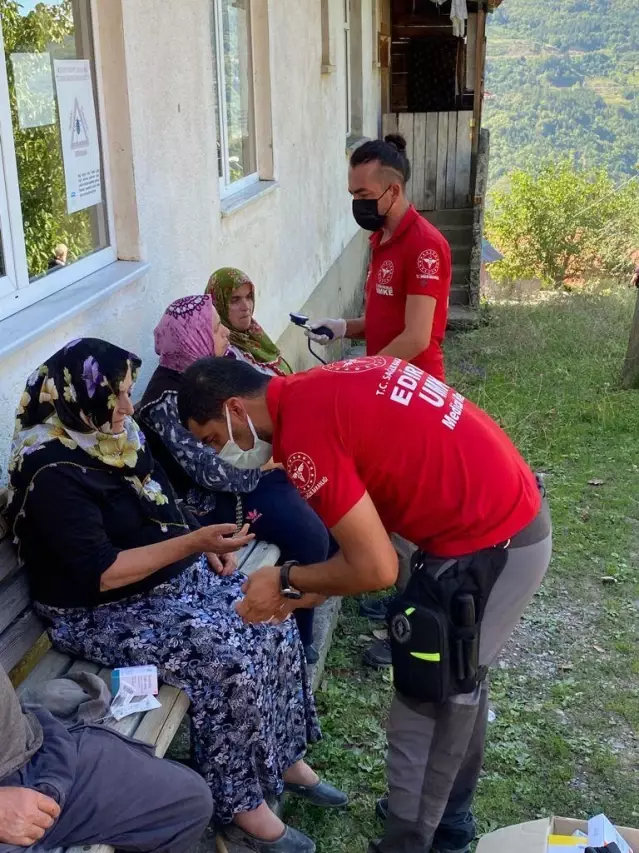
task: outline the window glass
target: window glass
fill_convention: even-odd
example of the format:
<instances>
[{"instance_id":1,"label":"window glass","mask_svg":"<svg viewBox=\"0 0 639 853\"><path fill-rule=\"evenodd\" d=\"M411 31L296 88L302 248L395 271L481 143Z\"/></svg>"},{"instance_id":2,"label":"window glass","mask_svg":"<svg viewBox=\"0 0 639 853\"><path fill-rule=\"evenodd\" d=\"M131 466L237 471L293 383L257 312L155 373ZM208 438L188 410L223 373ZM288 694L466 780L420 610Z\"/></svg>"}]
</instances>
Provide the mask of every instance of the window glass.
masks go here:
<instances>
[{"instance_id":1,"label":"window glass","mask_svg":"<svg viewBox=\"0 0 639 853\"><path fill-rule=\"evenodd\" d=\"M228 186L257 173L251 23L250 0L215 0L215 33L214 46L217 76L215 87L218 133L218 163L221 177Z\"/></svg>"},{"instance_id":2,"label":"window glass","mask_svg":"<svg viewBox=\"0 0 639 853\"><path fill-rule=\"evenodd\" d=\"M105 198L91 21L90 0L0 0L5 56L18 178L18 188L24 233L28 275L31 280L52 273L107 246L109 242Z\"/></svg>"}]
</instances>

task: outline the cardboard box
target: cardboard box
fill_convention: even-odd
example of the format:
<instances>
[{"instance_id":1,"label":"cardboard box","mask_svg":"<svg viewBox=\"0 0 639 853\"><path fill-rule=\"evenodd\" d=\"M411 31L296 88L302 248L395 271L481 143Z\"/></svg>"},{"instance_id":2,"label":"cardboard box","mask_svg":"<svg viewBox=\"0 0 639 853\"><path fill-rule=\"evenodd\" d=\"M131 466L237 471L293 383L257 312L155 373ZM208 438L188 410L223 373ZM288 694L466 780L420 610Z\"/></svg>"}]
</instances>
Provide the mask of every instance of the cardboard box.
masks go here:
<instances>
[{"instance_id":1,"label":"cardboard box","mask_svg":"<svg viewBox=\"0 0 639 853\"><path fill-rule=\"evenodd\" d=\"M588 833L588 821L581 821L568 818L552 817L507 827L484 836L479 842L476 853L547 853L548 840L551 835L571 835L577 830ZM617 827L618 832L630 846L634 849L635 853L639 853L639 829Z\"/></svg>"}]
</instances>

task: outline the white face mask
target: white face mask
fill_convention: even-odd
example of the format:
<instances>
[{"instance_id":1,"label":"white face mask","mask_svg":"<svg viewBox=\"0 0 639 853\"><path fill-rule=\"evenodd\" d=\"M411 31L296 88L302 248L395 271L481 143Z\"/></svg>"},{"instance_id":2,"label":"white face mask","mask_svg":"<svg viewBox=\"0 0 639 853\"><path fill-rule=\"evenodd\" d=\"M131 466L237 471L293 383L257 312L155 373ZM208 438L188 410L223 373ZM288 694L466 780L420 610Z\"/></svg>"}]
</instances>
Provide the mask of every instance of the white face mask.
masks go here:
<instances>
[{"instance_id":1,"label":"white face mask","mask_svg":"<svg viewBox=\"0 0 639 853\"><path fill-rule=\"evenodd\" d=\"M273 450L272 445L258 438L254 425L248 416L248 425L255 441L252 449L244 450L234 441L229 410L225 407L227 424L230 438L218 453L219 458L233 466L242 470L260 468L271 459Z\"/></svg>"}]
</instances>

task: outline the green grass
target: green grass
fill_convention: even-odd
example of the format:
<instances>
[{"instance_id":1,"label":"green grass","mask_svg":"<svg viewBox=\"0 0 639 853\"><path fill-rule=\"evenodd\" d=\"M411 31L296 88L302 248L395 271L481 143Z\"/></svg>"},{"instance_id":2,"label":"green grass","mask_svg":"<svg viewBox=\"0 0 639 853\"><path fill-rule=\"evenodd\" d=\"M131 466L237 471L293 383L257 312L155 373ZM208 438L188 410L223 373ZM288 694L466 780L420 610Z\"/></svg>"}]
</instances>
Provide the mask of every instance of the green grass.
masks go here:
<instances>
[{"instance_id":1,"label":"green grass","mask_svg":"<svg viewBox=\"0 0 639 853\"><path fill-rule=\"evenodd\" d=\"M620 392L617 385L632 313L634 292L601 288L585 294L551 295L534 304L499 304L488 308L490 322L474 332L450 339L446 347L449 381L491 413L504 426L534 468L545 473L554 523L554 559L548 576L492 677L492 704L497 719L490 724L485 767L475 805L482 831L552 813L583 817L603 810L617 823L639 826L639 466L639 392ZM325 740L312 750L311 760L324 776L352 793L352 805L346 813L322 813L295 802L287 805L287 820L314 836L320 853L361 853L380 828L373 817L374 799L384 791L384 722L392 693L389 677L365 670L359 663L369 625L357 617L354 602L346 602L317 699L323 722Z\"/></svg>"}]
</instances>

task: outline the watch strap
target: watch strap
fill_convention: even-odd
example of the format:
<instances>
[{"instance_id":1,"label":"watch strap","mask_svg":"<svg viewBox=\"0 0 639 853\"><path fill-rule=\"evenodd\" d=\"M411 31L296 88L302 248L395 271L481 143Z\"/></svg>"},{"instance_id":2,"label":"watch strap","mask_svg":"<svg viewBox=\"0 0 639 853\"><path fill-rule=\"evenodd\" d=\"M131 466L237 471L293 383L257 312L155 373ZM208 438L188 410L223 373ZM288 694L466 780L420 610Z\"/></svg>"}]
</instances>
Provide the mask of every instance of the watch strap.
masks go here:
<instances>
[{"instance_id":1,"label":"watch strap","mask_svg":"<svg viewBox=\"0 0 639 853\"><path fill-rule=\"evenodd\" d=\"M300 564L294 560L290 560L284 562L280 567L280 591L282 595L290 595L291 592L300 592L301 597L301 592L292 586L290 580L290 569Z\"/></svg>"}]
</instances>

